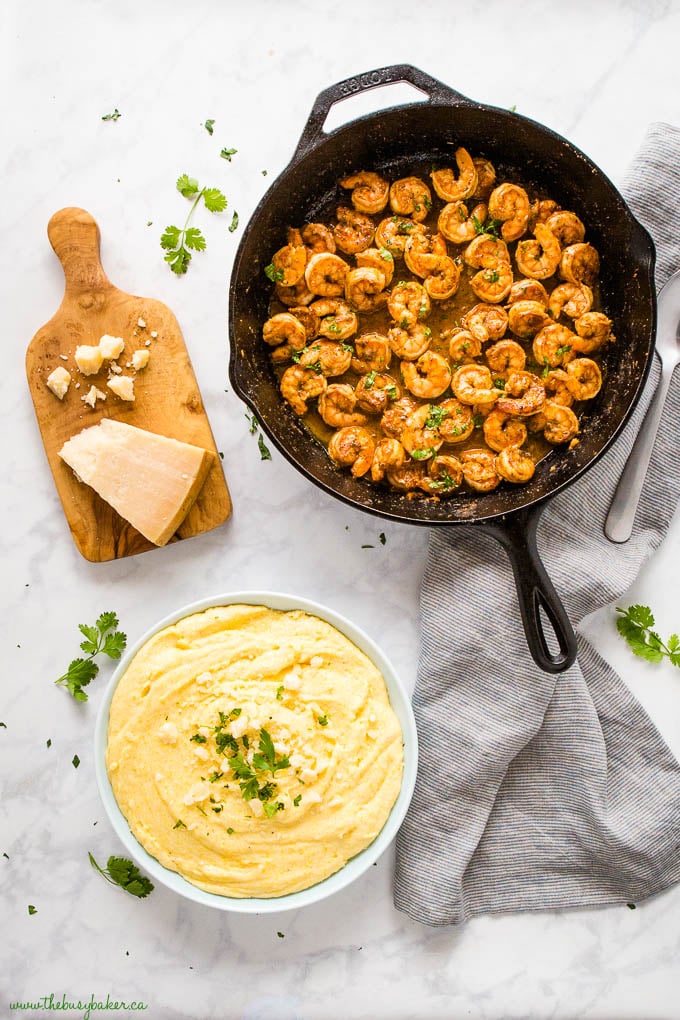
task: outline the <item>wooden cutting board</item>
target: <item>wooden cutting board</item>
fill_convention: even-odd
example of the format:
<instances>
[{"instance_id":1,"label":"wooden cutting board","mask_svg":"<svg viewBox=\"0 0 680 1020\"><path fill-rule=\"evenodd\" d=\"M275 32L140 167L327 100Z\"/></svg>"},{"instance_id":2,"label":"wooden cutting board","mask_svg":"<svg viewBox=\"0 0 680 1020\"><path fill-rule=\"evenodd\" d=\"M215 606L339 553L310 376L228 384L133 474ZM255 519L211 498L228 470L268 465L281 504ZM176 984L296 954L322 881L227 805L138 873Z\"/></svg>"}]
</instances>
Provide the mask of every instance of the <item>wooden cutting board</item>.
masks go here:
<instances>
[{"instance_id":1,"label":"wooden cutting board","mask_svg":"<svg viewBox=\"0 0 680 1020\"><path fill-rule=\"evenodd\" d=\"M78 208L65 208L54 214L48 225L48 237L65 273L65 294L58 312L36 334L28 348L26 358L27 377L47 457L73 538L82 555L92 561L106 561L156 548L86 485L80 482L57 454L66 440L84 428L98 423L105 416L213 451L216 458L195 503L171 541L191 537L219 526L231 515L231 502L220 460L179 324L168 307L159 301L127 294L114 286L107 278L100 261L99 228L90 213ZM134 374L135 403L125 402L107 389L108 361L97 375L82 377L73 358L77 345L96 345L104 333L125 339L125 350L117 361L125 375ZM69 389L62 402L49 390L45 382L52 371L62 365L73 376ZM136 349L149 349L149 366L136 373L126 367ZM92 409L81 400L93 384L108 395Z\"/></svg>"}]
</instances>

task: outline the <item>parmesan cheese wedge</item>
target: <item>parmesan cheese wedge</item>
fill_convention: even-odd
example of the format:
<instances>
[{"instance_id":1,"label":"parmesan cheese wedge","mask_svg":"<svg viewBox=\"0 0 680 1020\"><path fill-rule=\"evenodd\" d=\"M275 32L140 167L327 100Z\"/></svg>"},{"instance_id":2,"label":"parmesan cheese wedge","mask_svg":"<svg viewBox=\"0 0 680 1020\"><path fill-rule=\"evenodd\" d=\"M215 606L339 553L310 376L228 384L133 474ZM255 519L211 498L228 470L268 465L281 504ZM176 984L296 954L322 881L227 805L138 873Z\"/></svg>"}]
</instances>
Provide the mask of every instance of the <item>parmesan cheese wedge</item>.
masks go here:
<instances>
[{"instance_id":1,"label":"parmesan cheese wedge","mask_svg":"<svg viewBox=\"0 0 680 1020\"><path fill-rule=\"evenodd\" d=\"M214 459L210 451L138 428L116 420L103 419L99 424L85 429L66 442L58 454L71 467L81 481L90 486L126 520L151 542L158 546L165 545L183 521L197 497Z\"/></svg>"}]
</instances>

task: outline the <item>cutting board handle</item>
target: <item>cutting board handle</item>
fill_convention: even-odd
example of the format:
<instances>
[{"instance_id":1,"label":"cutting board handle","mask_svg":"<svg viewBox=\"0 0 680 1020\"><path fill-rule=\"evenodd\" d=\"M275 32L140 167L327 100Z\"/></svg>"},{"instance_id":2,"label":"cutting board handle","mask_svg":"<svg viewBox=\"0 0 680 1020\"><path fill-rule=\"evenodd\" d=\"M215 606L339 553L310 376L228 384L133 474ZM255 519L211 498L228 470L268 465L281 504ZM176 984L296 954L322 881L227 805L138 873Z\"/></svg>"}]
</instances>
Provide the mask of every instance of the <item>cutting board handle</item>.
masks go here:
<instances>
[{"instance_id":1,"label":"cutting board handle","mask_svg":"<svg viewBox=\"0 0 680 1020\"><path fill-rule=\"evenodd\" d=\"M65 277L66 293L75 295L98 290L113 288L103 269L100 258L100 233L96 221L86 210L75 207L67 207L56 212L51 218L47 226L48 237L53 248L62 265Z\"/></svg>"}]
</instances>

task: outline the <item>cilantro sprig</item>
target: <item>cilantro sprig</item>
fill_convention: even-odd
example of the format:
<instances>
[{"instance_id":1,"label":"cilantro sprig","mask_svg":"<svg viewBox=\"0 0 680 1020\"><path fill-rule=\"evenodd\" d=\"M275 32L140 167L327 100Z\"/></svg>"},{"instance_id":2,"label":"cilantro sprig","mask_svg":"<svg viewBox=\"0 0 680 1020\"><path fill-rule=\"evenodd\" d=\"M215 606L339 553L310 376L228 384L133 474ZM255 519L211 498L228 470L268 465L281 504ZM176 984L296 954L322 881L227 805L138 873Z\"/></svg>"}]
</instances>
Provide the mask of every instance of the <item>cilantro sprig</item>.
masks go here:
<instances>
[{"instance_id":1,"label":"cilantro sprig","mask_svg":"<svg viewBox=\"0 0 680 1020\"><path fill-rule=\"evenodd\" d=\"M79 629L84 638L80 645L81 650L86 653L87 657L72 660L66 672L54 682L57 684L65 686L76 700L83 702L89 699L83 689L98 675L99 667L94 660L97 655L103 654L115 660L120 659L127 642L126 635L117 629L119 622L117 615L113 612L104 612L99 617L94 626L79 624Z\"/></svg>"},{"instance_id":2,"label":"cilantro sprig","mask_svg":"<svg viewBox=\"0 0 680 1020\"><path fill-rule=\"evenodd\" d=\"M145 898L153 891L154 885L146 876L142 875L136 865L128 859L116 856L109 856L106 867L103 869L96 861L91 852L87 852L91 864L110 884L117 885L130 894L139 898Z\"/></svg>"},{"instance_id":3,"label":"cilantro sprig","mask_svg":"<svg viewBox=\"0 0 680 1020\"><path fill-rule=\"evenodd\" d=\"M182 196L193 201L183 228L173 225L167 226L160 239L161 247L166 251L165 260L176 275L185 274L192 259L192 252L204 251L208 245L200 228L189 226L196 209L202 198L206 209L213 213L223 212L227 207L227 200L223 193L217 188L200 187L198 180L183 173L177 180L176 187Z\"/></svg>"},{"instance_id":4,"label":"cilantro sprig","mask_svg":"<svg viewBox=\"0 0 680 1020\"><path fill-rule=\"evenodd\" d=\"M666 643L662 640L657 631L653 630L655 619L649 607L641 605L633 605L625 609L617 607L616 612L621 614L616 621L617 630L627 642L634 654L650 662L660 662L667 657L673 665L680 668L680 637L676 634L672 634Z\"/></svg>"}]
</instances>

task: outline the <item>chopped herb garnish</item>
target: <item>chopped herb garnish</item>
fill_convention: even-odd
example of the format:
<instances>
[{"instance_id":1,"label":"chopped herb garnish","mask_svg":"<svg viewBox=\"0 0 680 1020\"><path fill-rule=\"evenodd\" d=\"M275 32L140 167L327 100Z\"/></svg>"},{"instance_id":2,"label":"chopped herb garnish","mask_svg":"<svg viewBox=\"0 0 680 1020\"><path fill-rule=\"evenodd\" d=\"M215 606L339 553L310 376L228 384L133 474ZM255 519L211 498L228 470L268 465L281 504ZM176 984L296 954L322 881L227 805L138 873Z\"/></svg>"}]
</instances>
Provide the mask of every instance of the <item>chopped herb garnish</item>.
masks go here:
<instances>
[{"instance_id":1,"label":"chopped herb garnish","mask_svg":"<svg viewBox=\"0 0 680 1020\"><path fill-rule=\"evenodd\" d=\"M303 795L299 794L293 799L293 804L296 808L300 803Z\"/></svg>"},{"instance_id":2,"label":"chopped herb garnish","mask_svg":"<svg viewBox=\"0 0 680 1020\"><path fill-rule=\"evenodd\" d=\"M373 387L377 374L377 370L372 370L365 376L364 385L365 389L369 389Z\"/></svg>"},{"instance_id":3,"label":"chopped herb garnish","mask_svg":"<svg viewBox=\"0 0 680 1020\"><path fill-rule=\"evenodd\" d=\"M557 348L556 355L560 357L566 353L570 352L572 348L570 344L566 344Z\"/></svg>"},{"instance_id":4,"label":"chopped herb garnish","mask_svg":"<svg viewBox=\"0 0 680 1020\"><path fill-rule=\"evenodd\" d=\"M190 741L200 744L204 744L207 742L207 738L203 735L197 732L190 737Z\"/></svg>"},{"instance_id":5,"label":"chopped herb garnish","mask_svg":"<svg viewBox=\"0 0 680 1020\"><path fill-rule=\"evenodd\" d=\"M185 824L181 819L178 819L173 827L173 829L178 829L183 828L187 829Z\"/></svg>"},{"instance_id":6,"label":"chopped herb garnish","mask_svg":"<svg viewBox=\"0 0 680 1020\"><path fill-rule=\"evenodd\" d=\"M494 269L495 270L489 270L484 273L484 279L491 283L494 283L498 281L500 277L498 271Z\"/></svg>"},{"instance_id":7,"label":"chopped herb garnish","mask_svg":"<svg viewBox=\"0 0 680 1020\"><path fill-rule=\"evenodd\" d=\"M505 390L506 383L505 379L499 377L493 380L493 386L501 390Z\"/></svg>"},{"instance_id":8,"label":"chopped herb garnish","mask_svg":"<svg viewBox=\"0 0 680 1020\"><path fill-rule=\"evenodd\" d=\"M430 405L429 413L425 421L424 426L427 429L438 429L441 425L443 421L448 415L448 410L440 405Z\"/></svg>"},{"instance_id":9,"label":"chopped herb garnish","mask_svg":"<svg viewBox=\"0 0 680 1020\"><path fill-rule=\"evenodd\" d=\"M479 413L475 413L473 416L473 421L474 427L478 428L483 426L485 420L483 415Z\"/></svg>"},{"instance_id":10,"label":"chopped herb garnish","mask_svg":"<svg viewBox=\"0 0 680 1020\"><path fill-rule=\"evenodd\" d=\"M237 154L237 150L234 148L222 148L221 153L220 151L220 156L230 162L233 155Z\"/></svg>"},{"instance_id":11,"label":"chopped herb garnish","mask_svg":"<svg viewBox=\"0 0 680 1020\"><path fill-rule=\"evenodd\" d=\"M325 727L328 725L328 719L326 715L325 714L322 716L318 717L318 722L320 726Z\"/></svg>"},{"instance_id":12,"label":"chopped herb garnish","mask_svg":"<svg viewBox=\"0 0 680 1020\"><path fill-rule=\"evenodd\" d=\"M258 447L260 454L261 460L271 460L272 458L271 453L265 443L264 438L261 433L258 436Z\"/></svg>"},{"instance_id":13,"label":"chopped herb garnish","mask_svg":"<svg viewBox=\"0 0 680 1020\"><path fill-rule=\"evenodd\" d=\"M78 768L80 764L80 760L79 755L75 754L72 760L72 764L74 768Z\"/></svg>"},{"instance_id":14,"label":"chopped herb garnish","mask_svg":"<svg viewBox=\"0 0 680 1020\"><path fill-rule=\"evenodd\" d=\"M417 461L424 460L430 457L435 451L431 448L425 448L423 449L416 449L411 452L411 457Z\"/></svg>"},{"instance_id":15,"label":"chopped herb garnish","mask_svg":"<svg viewBox=\"0 0 680 1020\"><path fill-rule=\"evenodd\" d=\"M379 535L379 539L381 544L384 545L386 544L386 534L381 532Z\"/></svg>"},{"instance_id":16,"label":"chopped herb garnish","mask_svg":"<svg viewBox=\"0 0 680 1020\"><path fill-rule=\"evenodd\" d=\"M52 743L51 738L48 738L46 742L46 747L49 748L50 748Z\"/></svg>"},{"instance_id":17,"label":"chopped herb garnish","mask_svg":"<svg viewBox=\"0 0 680 1020\"><path fill-rule=\"evenodd\" d=\"M203 126L204 126L209 135L213 136L213 132L215 120L213 119L206 119Z\"/></svg>"},{"instance_id":18,"label":"chopped herb garnish","mask_svg":"<svg viewBox=\"0 0 680 1020\"><path fill-rule=\"evenodd\" d=\"M387 248L381 247L379 250L380 257L384 260L393 263L394 259L392 254Z\"/></svg>"},{"instance_id":19,"label":"chopped herb garnish","mask_svg":"<svg viewBox=\"0 0 680 1020\"><path fill-rule=\"evenodd\" d=\"M397 388L393 385L388 385L390 386L385 387L385 391L392 400L396 400L398 396Z\"/></svg>"},{"instance_id":20,"label":"chopped herb garnish","mask_svg":"<svg viewBox=\"0 0 680 1020\"><path fill-rule=\"evenodd\" d=\"M284 276L284 271L275 267L273 263L271 263L264 268L265 275L273 282L279 282L283 280Z\"/></svg>"},{"instance_id":21,"label":"chopped herb garnish","mask_svg":"<svg viewBox=\"0 0 680 1020\"><path fill-rule=\"evenodd\" d=\"M230 835L234 833L234 829L232 827L228 827L226 831L228 835L229 834Z\"/></svg>"},{"instance_id":22,"label":"chopped herb garnish","mask_svg":"<svg viewBox=\"0 0 680 1020\"><path fill-rule=\"evenodd\" d=\"M116 122L122 115L117 108L114 108L114 112L103 115L101 119L104 121L111 121Z\"/></svg>"},{"instance_id":23,"label":"chopped herb garnish","mask_svg":"<svg viewBox=\"0 0 680 1020\"><path fill-rule=\"evenodd\" d=\"M93 857L92 853L88 853L90 864L111 884L119 886L127 892L139 898L143 898L149 895L154 889L153 883L140 873L139 869L130 860L112 855L108 859L106 868L102 869Z\"/></svg>"},{"instance_id":24,"label":"chopped herb garnish","mask_svg":"<svg viewBox=\"0 0 680 1020\"><path fill-rule=\"evenodd\" d=\"M283 699L284 687L283 685L279 685L277 688L275 698L279 701Z\"/></svg>"},{"instance_id":25,"label":"chopped herb garnish","mask_svg":"<svg viewBox=\"0 0 680 1020\"><path fill-rule=\"evenodd\" d=\"M36 914L37 913L37 909L34 905L30 904L28 906L28 914L32 916Z\"/></svg>"},{"instance_id":26,"label":"chopped herb garnish","mask_svg":"<svg viewBox=\"0 0 680 1020\"><path fill-rule=\"evenodd\" d=\"M228 228L229 233L233 233L237 229L239 222L239 215L235 210L232 216L232 220Z\"/></svg>"},{"instance_id":27,"label":"chopped herb garnish","mask_svg":"<svg viewBox=\"0 0 680 1020\"><path fill-rule=\"evenodd\" d=\"M80 624L79 629L85 638L79 647L87 654L87 658L79 658L72 661L66 673L56 680L56 684L64 685L77 701L88 701L87 695L83 689L98 675L99 667L93 660L98 654L104 654L113 659L119 659L126 645L126 635L117 630L119 619L114 612L105 612L100 615L94 626Z\"/></svg>"}]
</instances>

